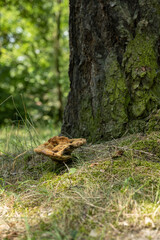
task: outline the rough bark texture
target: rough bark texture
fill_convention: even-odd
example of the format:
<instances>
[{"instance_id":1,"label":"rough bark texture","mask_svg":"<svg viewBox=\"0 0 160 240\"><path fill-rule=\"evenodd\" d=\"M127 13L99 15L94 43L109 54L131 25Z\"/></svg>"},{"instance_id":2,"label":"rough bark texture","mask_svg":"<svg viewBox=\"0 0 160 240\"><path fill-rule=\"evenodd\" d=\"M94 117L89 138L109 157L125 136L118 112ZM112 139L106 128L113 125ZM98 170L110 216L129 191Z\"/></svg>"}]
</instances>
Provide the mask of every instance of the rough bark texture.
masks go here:
<instances>
[{"instance_id":1,"label":"rough bark texture","mask_svg":"<svg viewBox=\"0 0 160 240\"><path fill-rule=\"evenodd\" d=\"M92 141L115 138L120 136L126 132L144 131L154 124L150 116L157 112L160 105L160 0L92 0L88 1L84 0L70 0L70 66L69 73L71 85L71 89L64 115L64 122L62 128L62 134L74 137L85 137Z\"/></svg>"}]
</instances>

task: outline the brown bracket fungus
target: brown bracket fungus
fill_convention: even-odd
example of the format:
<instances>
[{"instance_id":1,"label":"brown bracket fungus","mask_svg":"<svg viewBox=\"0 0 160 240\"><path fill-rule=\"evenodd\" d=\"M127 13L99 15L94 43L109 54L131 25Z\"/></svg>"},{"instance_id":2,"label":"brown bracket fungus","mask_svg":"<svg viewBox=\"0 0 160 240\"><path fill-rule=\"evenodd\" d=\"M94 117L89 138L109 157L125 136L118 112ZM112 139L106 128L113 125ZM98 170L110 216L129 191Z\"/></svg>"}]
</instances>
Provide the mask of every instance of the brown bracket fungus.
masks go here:
<instances>
[{"instance_id":1,"label":"brown bracket fungus","mask_svg":"<svg viewBox=\"0 0 160 240\"><path fill-rule=\"evenodd\" d=\"M46 141L45 143L40 145L36 148L34 150L36 153L45 155L46 156L50 157L53 161L62 162L66 161L70 159L71 159L71 154L73 150L77 148L86 143L86 139L80 138L74 139L70 139L66 137L62 136L56 136L54 137L49 139L47 143Z\"/></svg>"}]
</instances>

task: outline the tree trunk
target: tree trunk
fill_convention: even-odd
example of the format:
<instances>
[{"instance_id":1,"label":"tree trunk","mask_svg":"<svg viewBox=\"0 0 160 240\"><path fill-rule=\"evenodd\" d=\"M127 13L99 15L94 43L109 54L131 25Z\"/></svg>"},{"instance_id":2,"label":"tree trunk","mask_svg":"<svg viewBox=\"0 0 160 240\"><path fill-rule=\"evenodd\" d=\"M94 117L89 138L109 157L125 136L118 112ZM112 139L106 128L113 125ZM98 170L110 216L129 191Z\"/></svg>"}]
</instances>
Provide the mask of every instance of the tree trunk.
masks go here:
<instances>
[{"instance_id":1,"label":"tree trunk","mask_svg":"<svg viewBox=\"0 0 160 240\"><path fill-rule=\"evenodd\" d=\"M85 137L91 141L95 141L101 139L110 139L122 136L125 132L135 132L147 130L151 124L151 116L160 106L160 0L154 0L92 0L88 1L84 0L70 0L70 64L69 73L71 85L71 89L64 115L64 120L62 128L62 134L74 137Z\"/></svg>"}]
</instances>

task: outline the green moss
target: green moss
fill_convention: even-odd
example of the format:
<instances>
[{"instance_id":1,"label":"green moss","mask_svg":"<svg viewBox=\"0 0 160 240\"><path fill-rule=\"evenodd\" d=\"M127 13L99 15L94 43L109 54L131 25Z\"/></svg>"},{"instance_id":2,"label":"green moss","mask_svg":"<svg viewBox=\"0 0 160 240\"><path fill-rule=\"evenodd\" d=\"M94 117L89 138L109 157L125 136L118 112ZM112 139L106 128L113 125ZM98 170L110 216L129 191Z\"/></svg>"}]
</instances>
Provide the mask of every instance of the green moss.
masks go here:
<instances>
[{"instance_id":1,"label":"green moss","mask_svg":"<svg viewBox=\"0 0 160 240\"><path fill-rule=\"evenodd\" d=\"M160 156L160 147L159 142L158 142L154 140L148 139L150 140L145 140L139 141L133 144L132 147L133 148L139 150L141 150L152 153L152 154L156 154L159 158Z\"/></svg>"},{"instance_id":2,"label":"green moss","mask_svg":"<svg viewBox=\"0 0 160 240\"><path fill-rule=\"evenodd\" d=\"M129 121L127 126L128 132L128 133L133 134L139 132L144 132L146 128L146 121L142 119L143 120L139 119L135 119L137 120L131 120Z\"/></svg>"},{"instance_id":3,"label":"green moss","mask_svg":"<svg viewBox=\"0 0 160 240\"><path fill-rule=\"evenodd\" d=\"M83 136L87 137L88 141L90 141L95 142L96 140L101 138L101 132L99 131L101 127L100 126L101 123L100 110L99 108L95 109L96 113L93 114L93 111L91 101L89 97L88 98L82 99L81 103L81 107L79 116L80 120L80 126L79 126L81 130L80 135L80 136L84 135Z\"/></svg>"},{"instance_id":4,"label":"green moss","mask_svg":"<svg viewBox=\"0 0 160 240\"><path fill-rule=\"evenodd\" d=\"M153 131L159 131L160 129L160 110L157 111L157 112L151 115L150 114L150 118L147 124L147 132L149 133Z\"/></svg>"},{"instance_id":5,"label":"green moss","mask_svg":"<svg viewBox=\"0 0 160 240\"><path fill-rule=\"evenodd\" d=\"M129 42L123 60L123 65L125 69L125 73L128 78L127 80L130 91L131 99L131 104L130 111L133 119L135 116L136 118L142 116L149 107L152 101L156 101L155 100L152 90L151 90L156 81L157 77L157 68L158 70L157 58L155 49L155 45L156 39L154 35L148 37L144 34L137 34L135 38Z\"/></svg>"},{"instance_id":6,"label":"green moss","mask_svg":"<svg viewBox=\"0 0 160 240\"><path fill-rule=\"evenodd\" d=\"M123 131L124 125L128 120L127 111L127 107L130 100L129 97L128 90L126 86L125 77L119 63L118 63L116 54L112 52L107 58L106 60L105 67L106 79L105 83L102 97L101 116L102 120L105 124L104 131L107 137L109 138L113 136L115 137L119 137Z\"/></svg>"},{"instance_id":7,"label":"green moss","mask_svg":"<svg viewBox=\"0 0 160 240\"><path fill-rule=\"evenodd\" d=\"M126 122L127 118L126 107L128 103L128 99L126 102L127 89L125 81L125 77L123 73L117 60L117 59L116 55L112 54L111 54L106 61L106 83L104 88L103 97L103 108L104 116L103 114L104 119L108 120L109 117L110 119L110 115L111 113L111 118L115 121L122 123ZM107 108L107 113L106 111Z\"/></svg>"}]
</instances>

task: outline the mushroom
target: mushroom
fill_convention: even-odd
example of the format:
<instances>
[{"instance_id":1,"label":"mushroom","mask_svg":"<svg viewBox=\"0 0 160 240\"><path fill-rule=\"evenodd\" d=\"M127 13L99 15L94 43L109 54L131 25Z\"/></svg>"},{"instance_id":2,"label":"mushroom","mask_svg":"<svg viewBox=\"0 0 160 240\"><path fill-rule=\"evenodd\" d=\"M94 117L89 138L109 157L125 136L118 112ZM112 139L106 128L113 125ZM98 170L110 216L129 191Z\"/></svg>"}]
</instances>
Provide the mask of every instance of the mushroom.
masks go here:
<instances>
[{"instance_id":1,"label":"mushroom","mask_svg":"<svg viewBox=\"0 0 160 240\"><path fill-rule=\"evenodd\" d=\"M34 149L35 152L39 154L42 154L49 157L54 161L60 162L64 162L70 159L71 159L71 154L73 150L77 148L86 143L86 139L80 138L74 139L70 139L66 137L62 136L57 136L50 138L48 141L43 144L39 145L38 147Z\"/></svg>"}]
</instances>

